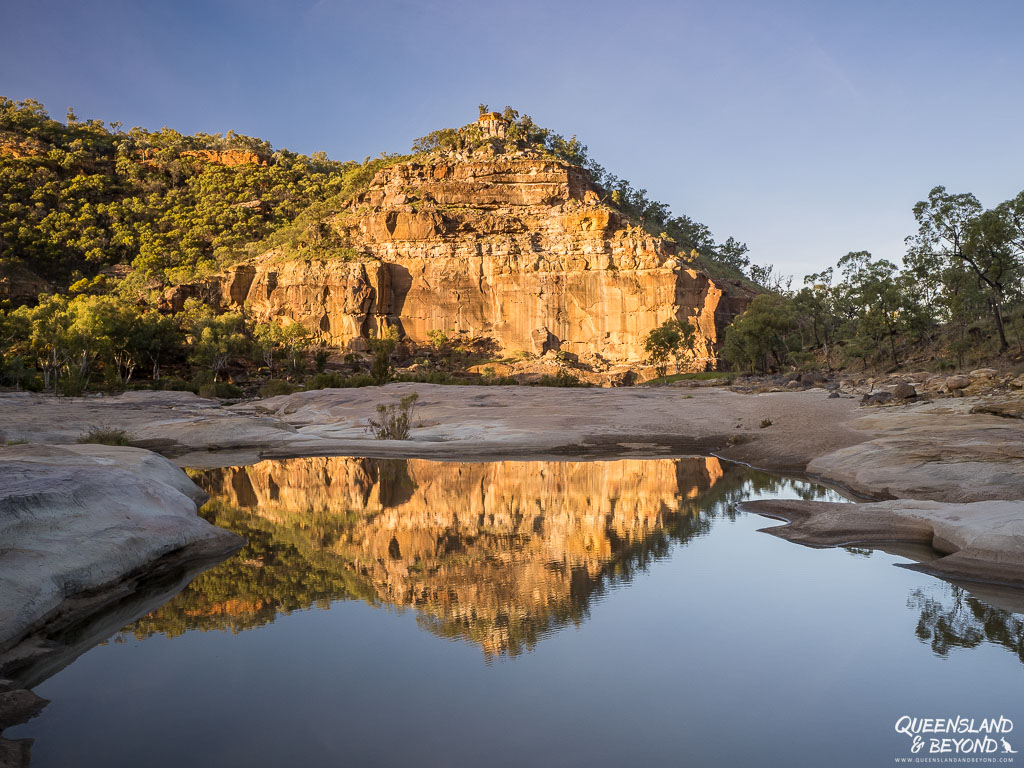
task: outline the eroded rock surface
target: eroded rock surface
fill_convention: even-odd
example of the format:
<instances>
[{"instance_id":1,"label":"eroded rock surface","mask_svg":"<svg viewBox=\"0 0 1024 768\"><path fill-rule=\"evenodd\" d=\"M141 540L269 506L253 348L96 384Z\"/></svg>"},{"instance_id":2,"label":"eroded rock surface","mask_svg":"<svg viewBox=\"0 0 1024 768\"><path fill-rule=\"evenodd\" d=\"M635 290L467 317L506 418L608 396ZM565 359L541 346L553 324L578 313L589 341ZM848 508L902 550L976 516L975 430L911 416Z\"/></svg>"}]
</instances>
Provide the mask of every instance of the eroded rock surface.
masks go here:
<instances>
[{"instance_id":1,"label":"eroded rock surface","mask_svg":"<svg viewBox=\"0 0 1024 768\"><path fill-rule=\"evenodd\" d=\"M644 334L670 318L692 322L698 330L694 369L714 364L722 331L749 301L749 294L736 283L720 284L690 264L691 255L678 253L674 243L651 235L605 203L585 171L552 158L520 152L476 159L441 155L380 170L369 189L330 222L338 238L349 244L350 259L284 260L276 251L236 268L222 280L222 303L233 308L245 304L257 319L300 322L329 344L345 346L393 324L412 342L426 344L432 331L492 340L499 352L540 354L555 350L617 362L641 360Z\"/></svg>"},{"instance_id":2,"label":"eroded rock surface","mask_svg":"<svg viewBox=\"0 0 1024 768\"><path fill-rule=\"evenodd\" d=\"M0 617L0 653L10 650L18 641L54 619L67 599L104 590L173 553L190 558L228 552L242 544L238 536L213 526L196 516L196 506L206 495L167 459L141 449L92 445L47 446L30 444L0 447Z\"/></svg>"},{"instance_id":3,"label":"eroded rock surface","mask_svg":"<svg viewBox=\"0 0 1024 768\"><path fill-rule=\"evenodd\" d=\"M1024 501L997 501L966 503L949 503L903 499L874 503L856 504L798 501L756 501L742 504L746 510L786 520L788 525L768 528L764 531L788 540L811 546L835 546L855 544L915 543L929 546L943 557L918 564L916 568L951 580L992 581L1024 587Z\"/></svg>"},{"instance_id":4,"label":"eroded rock surface","mask_svg":"<svg viewBox=\"0 0 1024 768\"><path fill-rule=\"evenodd\" d=\"M1024 423L992 416L951 411L946 408L935 407L877 413L852 422L870 439L812 459L806 467L809 473L868 496L886 496L954 502L1024 499Z\"/></svg>"},{"instance_id":5,"label":"eroded rock surface","mask_svg":"<svg viewBox=\"0 0 1024 768\"><path fill-rule=\"evenodd\" d=\"M926 544L945 556L917 567L951 579L978 580L1024 586L1024 424L978 411L973 397L912 407L879 409L850 423L868 439L811 459L806 468L810 474L869 497L894 497L891 501L846 506L800 501L768 501L743 504L749 510L790 521L791 525L767 530L775 535L814 546L862 543L900 542Z\"/></svg>"}]
</instances>

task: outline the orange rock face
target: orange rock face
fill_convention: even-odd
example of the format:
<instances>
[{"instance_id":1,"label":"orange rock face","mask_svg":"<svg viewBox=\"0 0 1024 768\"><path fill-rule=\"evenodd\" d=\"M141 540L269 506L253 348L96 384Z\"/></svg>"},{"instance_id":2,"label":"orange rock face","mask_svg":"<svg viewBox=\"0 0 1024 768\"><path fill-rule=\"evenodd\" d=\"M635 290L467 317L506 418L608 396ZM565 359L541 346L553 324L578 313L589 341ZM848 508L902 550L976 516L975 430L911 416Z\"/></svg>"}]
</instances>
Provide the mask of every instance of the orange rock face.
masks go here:
<instances>
[{"instance_id":1,"label":"orange rock face","mask_svg":"<svg viewBox=\"0 0 1024 768\"><path fill-rule=\"evenodd\" d=\"M271 255L239 268L225 279L223 299L230 307L246 303L259 320L283 319L302 323L331 345L346 346L356 338L393 324L412 343L426 343L431 330L491 339L504 354L541 353L553 349L622 364L642 359L644 335L670 318L689 321L699 329L693 369L714 366L721 332L748 299L717 284L677 253L674 244L650 234L601 201L602 192L582 169L549 158L519 154L484 157L446 156L427 163L413 161L379 171L369 189L331 222L339 237L364 257L356 262L338 260L286 261Z\"/></svg>"},{"instance_id":2,"label":"orange rock face","mask_svg":"<svg viewBox=\"0 0 1024 768\"><path fill-rule=\"evenodd\" d=\"M266 161L261 158L255 153L243 150L191 150L180 153L184 157L195 157L217 165L232 166L246 164L255 164L266 165Z\"/></svg>"}]
</instances>

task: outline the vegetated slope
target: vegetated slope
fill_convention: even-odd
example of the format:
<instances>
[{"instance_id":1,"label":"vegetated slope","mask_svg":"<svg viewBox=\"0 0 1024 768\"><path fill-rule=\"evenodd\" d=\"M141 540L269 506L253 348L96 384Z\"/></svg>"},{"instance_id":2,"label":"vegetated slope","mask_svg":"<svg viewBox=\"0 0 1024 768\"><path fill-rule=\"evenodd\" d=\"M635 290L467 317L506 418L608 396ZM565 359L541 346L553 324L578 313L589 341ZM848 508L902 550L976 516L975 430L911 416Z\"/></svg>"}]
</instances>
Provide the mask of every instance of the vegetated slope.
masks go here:
<instances>
[{"instance_id":1,"label":"vegetated slope","mask_svg":"<svg viewBox=\"0 0 1024 768\"><path fill-rule=\"evenodd\" d=\"M668 320L689 321L696 329L696 346L688 364L701 369L714 364L721 331L746 304L751 293L738 280L713 280L700 268L694 250L680 247L668 234L654 235L635 200L627 206L620 191L598 186L590 170L563 157L581 158L582 149L556 151L564 140L542 140L518 118L486 113L472 125L423 138L414 157L379 169L365 190L356 194L339 210L306 211L295 224L269 239L276 245L263 255L230 269L220 287L221 301L228 307L246 308L259 321L285 320L301 324L333 346L344 346L394 327L413 344L429 344L433 335L490 340L500 354L572 354L593 366L641 360L646 334ZM210 296L208 280L171 291L166 297L171 306L183 306L186 298Z\"/></svg>"}]
</instances>

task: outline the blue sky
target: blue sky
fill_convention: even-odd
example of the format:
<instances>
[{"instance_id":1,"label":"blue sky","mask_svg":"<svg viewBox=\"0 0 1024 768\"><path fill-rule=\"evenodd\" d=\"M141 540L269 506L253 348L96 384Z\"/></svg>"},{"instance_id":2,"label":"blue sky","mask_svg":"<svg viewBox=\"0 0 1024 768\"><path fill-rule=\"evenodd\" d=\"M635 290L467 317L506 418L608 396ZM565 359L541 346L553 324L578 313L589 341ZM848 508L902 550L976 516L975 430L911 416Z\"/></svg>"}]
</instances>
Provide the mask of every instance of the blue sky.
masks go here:
<instances>
[{"instance_id":1,"label":"blue sky","mask_svg":"<svg viewBox=\"0 0 1024 768\"><path fill-rule=\"evenodd\" d=\"M145 2L66 0L0 1L0 94L16 99L37 98L59 119L71 105L80 117L189 132L237 130L304 153L323 150L336 159L358 159L384 151L406 151L413 140L435 128L470 122L480 101L499 109L509 104L558 132L579 135L598 161L680 212L706 223L721 240L731 234L749 244L753 258L801 278L855 249L898 260L914 224L910 208L936 184L974 193L990 206L1024 190L1024 2L995 0L970 3L929 0L778 2L604 2L445 0L350 2L343 0L225 0Z\"/></svg>"}]
</instances>

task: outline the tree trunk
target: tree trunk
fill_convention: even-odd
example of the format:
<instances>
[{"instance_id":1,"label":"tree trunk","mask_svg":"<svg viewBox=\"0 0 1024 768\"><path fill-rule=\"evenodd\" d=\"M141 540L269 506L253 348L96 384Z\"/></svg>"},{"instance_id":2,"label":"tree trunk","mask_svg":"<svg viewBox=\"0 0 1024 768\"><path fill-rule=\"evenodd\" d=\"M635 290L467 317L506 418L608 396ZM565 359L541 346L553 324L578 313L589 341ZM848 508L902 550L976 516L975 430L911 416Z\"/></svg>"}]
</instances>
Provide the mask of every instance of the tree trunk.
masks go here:
<instances>
[{"instance_id":1,"label":"tree trunk","mask_svg":"<svg viewBox=\"0 0 1024 768\"><path fill-rule=\"evenodd\" d=\"M999 298L997 297L991 300L991 305L997 328L1000 341L1000 354L1005 353L1009 347L1006 336L1005 331Z\"/></svg>"}]
</instances>

